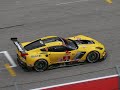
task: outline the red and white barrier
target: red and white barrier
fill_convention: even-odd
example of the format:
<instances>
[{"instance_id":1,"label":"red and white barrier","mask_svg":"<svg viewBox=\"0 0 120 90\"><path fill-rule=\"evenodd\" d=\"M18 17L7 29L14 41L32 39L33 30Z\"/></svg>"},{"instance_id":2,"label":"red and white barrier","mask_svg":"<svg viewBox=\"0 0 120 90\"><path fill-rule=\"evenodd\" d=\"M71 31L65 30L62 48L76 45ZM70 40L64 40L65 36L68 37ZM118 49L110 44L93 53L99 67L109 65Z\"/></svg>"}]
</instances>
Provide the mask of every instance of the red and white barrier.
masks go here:
<instances>
[{"instance_id":1,"label":"red and white barrier","mask_svg":"<svg viewBox=\"0 0 120 90\"><path fill-rule=\"evenodd\" d=\"M90 79L79 81L72 82L61 84L50 86L40 88L32 89L30 90L118 90L118 75L111 75L107 76L101 77Z\"/></svg>"}]
</instances>

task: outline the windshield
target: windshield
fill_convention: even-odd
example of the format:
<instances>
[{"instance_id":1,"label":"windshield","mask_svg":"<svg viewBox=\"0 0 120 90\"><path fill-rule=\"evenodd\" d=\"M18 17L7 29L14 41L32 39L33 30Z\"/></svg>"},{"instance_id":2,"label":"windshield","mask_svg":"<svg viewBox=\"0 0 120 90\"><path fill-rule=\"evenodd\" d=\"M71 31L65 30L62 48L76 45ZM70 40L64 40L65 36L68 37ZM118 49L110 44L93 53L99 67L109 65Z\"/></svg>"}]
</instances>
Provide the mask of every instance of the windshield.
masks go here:
<instances>
[{"instance_id":1,"label":"windshield","mask_svg":"<svg viewBox=\"0 0 120 90\"><path fill-rule=\"evenodd\" d=\"M67 47L74 50L78 48L77 44L72 40L70 39L63 39L64 42Z\"/></svg>"}]
</instances>

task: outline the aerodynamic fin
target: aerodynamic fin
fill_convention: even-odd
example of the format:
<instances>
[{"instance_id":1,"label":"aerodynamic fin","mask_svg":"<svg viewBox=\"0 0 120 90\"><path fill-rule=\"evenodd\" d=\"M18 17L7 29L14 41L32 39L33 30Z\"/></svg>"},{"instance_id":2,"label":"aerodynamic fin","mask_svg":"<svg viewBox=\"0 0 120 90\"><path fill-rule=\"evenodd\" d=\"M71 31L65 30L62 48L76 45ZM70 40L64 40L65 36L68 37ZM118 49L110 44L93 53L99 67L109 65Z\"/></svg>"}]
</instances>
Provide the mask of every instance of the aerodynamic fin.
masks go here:
<instances>
[{"instance_id":1,"label":"aerodynamic fin","mask_svg":"<svg viewBox=\"0 0 120 90\"><path fill-rule=\"evenodd\" d=\"M23 48L21 44L18 40L17 38L11 38L11 39L17 48L20 52L25 53L25 49Z\"/></svg>"}]
</instances>

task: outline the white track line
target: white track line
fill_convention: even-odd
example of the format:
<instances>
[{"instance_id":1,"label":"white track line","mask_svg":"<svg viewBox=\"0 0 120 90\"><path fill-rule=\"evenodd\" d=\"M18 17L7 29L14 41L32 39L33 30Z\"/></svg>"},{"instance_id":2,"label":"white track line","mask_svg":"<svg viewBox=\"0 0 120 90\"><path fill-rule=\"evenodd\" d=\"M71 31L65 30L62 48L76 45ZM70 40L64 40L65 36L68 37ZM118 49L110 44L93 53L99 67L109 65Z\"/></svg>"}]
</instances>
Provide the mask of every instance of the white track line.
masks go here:
<instances>
[{"instance_id":1,"label":"white track line","mask_svg":"<svg viewBox=\"0 0 120 90\"><path fill-rule=\"evenodd\" d=\"M110 78L119 76L116 74L115 75L111 75L102 77L95 78L84 80L72 82L61 84L49 86L40 88L32 89L29 90L40 90L52 88L57 87L68 85L80 83L91 81L97 80Z\"/></svg>"},{"instance_id":2,"label":"white track line","mask_svg":"<svg viewBox=\"0 0 120 90\"><path fill-rule=\"evenodd\" d=\"M17 65L16 64L10 55L7 51L4 51L0 52L0 53L4 54L6 58L7 58L11 65L10 67L16 67Z\"/></svg>"},{"instance_id":3,"label":"white track line","mask_svg":"<svg viewBox=\"0 0 120 90\"><path fill-rule=\"evenodd\" d=\"M55 5L64 5L72 3L81 2L88 1L90 0L80 0L78 1L69 2L63 3L59 3Z\"/></svg>"}]
</instances>

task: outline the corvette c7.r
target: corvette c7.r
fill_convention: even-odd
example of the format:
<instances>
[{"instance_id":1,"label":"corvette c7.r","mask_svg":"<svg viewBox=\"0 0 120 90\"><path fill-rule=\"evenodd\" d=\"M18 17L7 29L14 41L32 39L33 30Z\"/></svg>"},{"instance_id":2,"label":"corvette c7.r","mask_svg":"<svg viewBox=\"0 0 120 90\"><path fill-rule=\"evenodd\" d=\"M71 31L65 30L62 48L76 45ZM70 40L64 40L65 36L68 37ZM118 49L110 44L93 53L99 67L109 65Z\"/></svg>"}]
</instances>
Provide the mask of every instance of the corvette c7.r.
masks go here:
<instances>
[{"instance_id":1,"label":"corvette c7.r","mask_svg":"<svg viewBox=\"0 0 120 90\"><path fill-rule=\"evenodd\" d=\"M106 58L106 53L104 45L99 42L96 40L86 36L82 35L77 35L72 37L64 38L56 36L49 36L38 39L33 41L20 43L17 39L18 38L11 38L12 42L13 41L17 48L17 51L16 51L18 59L17 60L19 64L22 68L27 68L25 69L29 70L32 68L36 71L43 71L47 69L52 66L69 65L76 63L84 62L86 61L90 63L93 63L102 60Z\"/></svg>"}]
</instances>

